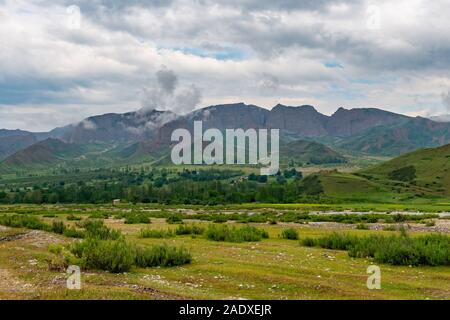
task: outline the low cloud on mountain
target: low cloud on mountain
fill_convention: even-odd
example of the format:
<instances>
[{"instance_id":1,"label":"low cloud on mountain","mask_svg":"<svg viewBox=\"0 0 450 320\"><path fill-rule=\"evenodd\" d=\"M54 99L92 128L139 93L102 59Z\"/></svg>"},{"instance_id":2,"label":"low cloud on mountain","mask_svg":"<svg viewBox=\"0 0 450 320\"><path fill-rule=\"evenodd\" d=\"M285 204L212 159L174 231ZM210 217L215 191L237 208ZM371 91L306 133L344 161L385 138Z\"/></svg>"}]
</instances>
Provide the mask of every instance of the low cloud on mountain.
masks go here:
<instances>
[{"instance_id":1,"label":"low cloud on mountain","mask_svg":"<svg viewBox=\"0 0 450 320\"><path fill-rule=\"evenodd\" d=\"M312 104L327 115L334 112L336 104L348 107L377 107L413 115L430 110L436 114L448 112L443 94L450 86L450 38L449 1L443 0L430 2L423 0L376 1L366 0L271 1L253 0L201 0L144 1L66 0L5 0L0 2L0 36L2 47L0 58L0 127L45 130L72 122L77 122L90 115L155 107L182 113L201 106L240 101L269 107L277 102L293 105ZM379 28L368 28L368 21L374 13L378 13ZM73 22L75 11L66 9L72 5L79 6L81 17L79 24ZM375 4L378 10L367 10Z\"/></svg>"}]
</instances>

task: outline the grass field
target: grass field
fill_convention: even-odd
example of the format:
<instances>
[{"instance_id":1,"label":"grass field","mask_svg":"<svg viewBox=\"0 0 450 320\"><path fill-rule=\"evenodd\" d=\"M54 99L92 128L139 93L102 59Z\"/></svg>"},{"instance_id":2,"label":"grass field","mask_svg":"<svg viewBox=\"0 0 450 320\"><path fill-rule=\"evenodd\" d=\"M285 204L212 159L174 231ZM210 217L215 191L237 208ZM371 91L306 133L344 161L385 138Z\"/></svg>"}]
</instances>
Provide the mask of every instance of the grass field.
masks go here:
<instances>
[{"instance_id":1,"label":"grass field","mask_svg":"<svg viewBox=\"0 0 450 320\"><path fill-rule=\"evenodd\" d=\"M48 251L49 245L59 243L64 245L77 240L42 231L0 227L0 299L234 299L450 299L450 267L419 267L380 265L382 290L367 290L367 267L373 263L370 259L350 258L348 252L301 246L299 240L285 240L280 237L283 230L292 227L298 231L300 240L309 237L318 237L329 234L337 230L361 236L372 234L397 234L393 231L357 230L355 225L341 224L305 224L279 223L274 225L266 224L251 224L268 232L270 238L255 242L234 243L210 241L203 236L179 235L163 239L144 239L139 237L141 229L164 230L175 230L178 224L168 224L164 218L152 218L152 224L125 224L123 219L111 218L103 220L108 227L119 230L124 234L127 241L145 246L164 243L185 247L190 250L193 260L191 264L167 268L134 268L126 274L117 274L96 270L86 270L82 272L82 290L67 290L66 285L66 273L59 271L49 271L48 261L54 255ZM58 219L69 225L75 225L78 221L65 219L70 213L84 220L93 212L106 211L113 215L119 213L126 214L133 210L125 206L114 208L106 206L45 206L1 207L3 214L18 212L36 215L48 224ZM410 231L412 236L433 231L432 227L429 231ZM198 225L206 227L210 222L194 221ZM183 214L193 215L200 207ZM250 214L248 210L241 208L243 214ZM184 224L190 224L195 220L189 219ZM235 225L244 224L228 222Z\"/></svg>"}]
</instances>

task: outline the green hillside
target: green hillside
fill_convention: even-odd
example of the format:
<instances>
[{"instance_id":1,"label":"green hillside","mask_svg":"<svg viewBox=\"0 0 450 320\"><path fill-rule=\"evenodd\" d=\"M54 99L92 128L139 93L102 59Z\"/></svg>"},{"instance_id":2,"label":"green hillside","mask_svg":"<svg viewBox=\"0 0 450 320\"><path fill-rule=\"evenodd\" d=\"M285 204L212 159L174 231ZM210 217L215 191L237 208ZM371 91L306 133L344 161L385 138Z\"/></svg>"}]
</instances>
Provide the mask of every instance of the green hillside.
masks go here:
<instances>
[{"instance_id":1,"label":"green hillside","mask_svg":"<svg viewBox=\"0 0 450 320\"><path fill-rule=\"evenodd\" d=\"M360 152L368 154L391 156L396 156L422 148L432 147L436 147L450 142L450 127L448 123L439 123L423 118L413 118L398 125L386 126L379 126L371 129L359 135L345 139L338 144L338 147L349 151Z\"/></svg>"},{"instance_id":2,"label":"green hillside","mask_svg":"<svg viewBox=\"0 0 450 320\"><path fill-rule=\"evenodd\" d=\"M57 139L49 138L24 149L10 156L3 161L3 166L11 167L47 166L67 159L72 159L76 157L82 156L83 150L80 146L63 142Z\"/></svg>"},{"instance_id":3,"label":"green hillside","mask_svg":"<svg viewBox=\"0 0 450 320\"><path fill-rule=\"evenodd\" d=\"M281 162L284 163L290 163L296 165L296 166L306 164L328 164L345 163L346 161L344 156L330 148L320 143L302 140L298 140L287 143L281 144L280 148Z\"/></svg>"},{"instance_id":4,"label":"green hillside","mask_svg":"<svg viewBox=\"0 0 450 320\"><path fill-rule=\"evenodd\" d=\"M419 187L428 189L439 193L450 194L450 144L436 148L424 149L403 155L387 162L364 171L364 173L377 179L387 179L411 184Z\"/></svg>"}]
</instances>

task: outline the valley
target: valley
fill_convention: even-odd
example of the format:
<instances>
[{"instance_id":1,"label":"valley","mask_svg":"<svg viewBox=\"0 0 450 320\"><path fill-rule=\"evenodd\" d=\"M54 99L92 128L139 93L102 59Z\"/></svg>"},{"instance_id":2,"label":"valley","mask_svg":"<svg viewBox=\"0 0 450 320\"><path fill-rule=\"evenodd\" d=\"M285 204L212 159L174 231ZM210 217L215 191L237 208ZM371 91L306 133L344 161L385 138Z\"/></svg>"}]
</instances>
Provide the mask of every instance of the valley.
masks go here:
<instances>
[{"instance_id":1,"label":"valley","mask_svg":"<svg viewBox=\"0 0 450 320\"><path fill-rule=\"evenodd\" d=\"M331 116L321 115L312 106L290 107L279 105L270 110L241 104L206 107L184 116L155 111L95 116L76 124L39 134L3 131L0 135L0 229L0 299L286 299L412 299L450 299L448 284L450 280L450 124L421 118L413 118L376 109L340 109ZM261 165L173 165L170 160L171 143L167 138L174 128L192 129L193 120L204 121L205 127L225 130L232 125L244 128L280 128L280 170L273 176L260 175ZM382 268L381 290L369 290L367 286L367 268L372 265ZM81 267L81 290L68 290L66 269L70 265Z\"/></svg>"}]
</instances>

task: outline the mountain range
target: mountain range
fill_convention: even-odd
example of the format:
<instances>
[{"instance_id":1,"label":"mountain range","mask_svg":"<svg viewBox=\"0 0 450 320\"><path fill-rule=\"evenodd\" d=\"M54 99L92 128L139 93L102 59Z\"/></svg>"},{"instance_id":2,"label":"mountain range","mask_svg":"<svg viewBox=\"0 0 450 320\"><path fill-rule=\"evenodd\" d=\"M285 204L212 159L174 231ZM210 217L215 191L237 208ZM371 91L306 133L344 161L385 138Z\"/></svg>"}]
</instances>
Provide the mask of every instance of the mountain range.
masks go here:
<instances>
[{"instance_id":1,"label":"mountain range","mask_svg":"<svg viewBox=\"0 0 450 320\"><path fill-rule=\"evenodd\" d=\"M202 119L204 129L215 128L222 130L229 128L280 129L282 144L281 154L283 158L283 147L288 158L293 158L300 162L322 161L335 163L345 161L343 154L361 155L394 156L421 148L434 147L450 143L450 122L438 122L420 117L411 117L374 108L348 109L340 108L330 116L320 113L312 106L307 105L295 107L278 104L270 110L253 105L237 103L233 104L211 106L180 116L168 111L142 110L121 114L111 113L90 117L78 123L54 129L48 132L37 133L20 130L0 130L0 157L3 166L10 168L71 161L108 164L113 163L130 163L158 158L167 154L171 144L170 138L173 130L181 127L192 131L194 121ZM305 158L305 153L309 152L310 156Z\"/></svg>"}]
</instances>

